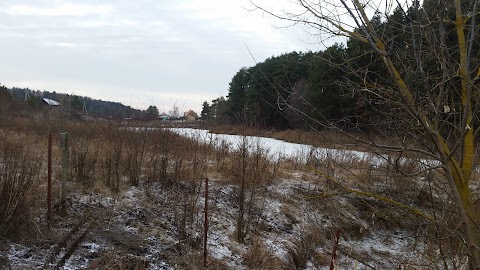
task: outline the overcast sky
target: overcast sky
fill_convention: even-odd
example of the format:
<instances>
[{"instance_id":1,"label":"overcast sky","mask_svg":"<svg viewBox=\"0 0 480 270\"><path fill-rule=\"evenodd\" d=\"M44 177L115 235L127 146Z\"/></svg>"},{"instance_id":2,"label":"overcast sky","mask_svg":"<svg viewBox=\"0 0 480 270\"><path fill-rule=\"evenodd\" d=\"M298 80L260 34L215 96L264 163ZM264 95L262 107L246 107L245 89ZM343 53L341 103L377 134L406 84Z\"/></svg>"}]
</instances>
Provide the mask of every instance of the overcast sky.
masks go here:
<instances>
[{"instance_id":1,"label":"overcast sky","mask_svg":"<svg viewBox=\"0 0 480 270\"><path fill-rule=\"evenodd\" d=\"M88 96L103 100L118 101L136 108L144 109L150 105L156 105L161 112L170 110L175 103L182 110L193 109L199 111L203 100L209 101L222 95L226 97L230 80L241 67L255 65L247 49L247 45L257 62L271 56L293 51L319 50L324 48L308 39L302 29L277 29L282 24L258 12L249 12L250 4L248 0L205 0L165 1L153 0L65 1L13 0L0 2L0 83L8 87L26 87L37 90L44 90ZM258 1L267 7L276 1Z\"/></svg>"}]
</instances>

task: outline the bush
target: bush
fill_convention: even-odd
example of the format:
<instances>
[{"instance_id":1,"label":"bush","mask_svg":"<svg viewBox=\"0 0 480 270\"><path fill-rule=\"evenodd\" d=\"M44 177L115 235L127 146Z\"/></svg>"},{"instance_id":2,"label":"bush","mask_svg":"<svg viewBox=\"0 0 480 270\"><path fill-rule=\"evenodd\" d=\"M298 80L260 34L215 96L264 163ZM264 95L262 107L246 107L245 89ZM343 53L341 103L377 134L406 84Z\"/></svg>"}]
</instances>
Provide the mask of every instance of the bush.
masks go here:
<instances>
[{"instance_id":1,"label":"bush","mask_svg":"<svg viewBox=\"0 0 480 270\"><path fill-rule=\"evenodd\" d=\"M37 155L20 142L9 138L10 136L6 136L2 134L0 137L0 228L0 235L5 236L16 236L26 231L25 228L31 224L31 209L32 200L30 193L34 187L38 184L39 174L42 166L41 157Z\"/></svg>"}]
</instances>

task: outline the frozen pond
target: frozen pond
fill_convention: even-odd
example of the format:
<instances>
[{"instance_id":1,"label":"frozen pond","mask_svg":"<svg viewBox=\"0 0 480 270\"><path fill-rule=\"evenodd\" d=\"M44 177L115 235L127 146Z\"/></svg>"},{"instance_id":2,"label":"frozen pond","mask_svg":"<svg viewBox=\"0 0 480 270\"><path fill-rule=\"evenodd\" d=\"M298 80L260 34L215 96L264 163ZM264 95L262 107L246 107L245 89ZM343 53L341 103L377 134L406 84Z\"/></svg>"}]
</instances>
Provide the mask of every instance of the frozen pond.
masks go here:
<instances>
[{"instance_id":1,"label":"frozen pond","mask_svg":"<svg viewBox=\"0 0 480 270\"><path fill-rule=\"evenodd\" d=\"M381 164L385 164L388 159L388 155L380 155L367 152L357 151L314 147L310 145L293 143L288 142L271 138L252 136L247 136L224 134L219 134L211 133L207 130L187 128L168 128L172 131L183 136L195 139L206 144L210 144L219 149L226 145L232 151L238 151L244 145L252 152L263 151L268 158L273 160L277 160L285 158L296 160L300 162L305 162L312 158L320 160L328 159L332 159L338 162L345 162L349 161L362 162L366 162L376 166ZM425 168L439 165L438 161L420 159L414 161L419 163L419 166ZM413 161L406 158L401 158L396 161L390 160L390 162L405 163L403 162Z\"/></svg>"},{"instance_id":2,"label":"frozen pond","mask_svg":"<svg viewBox=\"0 0 480 270\"><path fill-rule=\"evenodd\" d=\"M217 149L227 144L230 150L235 151L241 149L242 145L246 145L249 151L263 151L267 157L276 160L283 158L295 159L304 162L309 158L314 157L321 159L328 158L353 160L352 159L360 161L367 158L370 159L375 158L368 153L358 151L333 149L325 148L319 148L309 145L293 143L288 142L271 138L252 136L247 136L224 134L219 134L211 133L207 130L187 128L170 128L168 129L178 134L195 139L204 143L213 145Z\"/></svg>"}]
</instances>

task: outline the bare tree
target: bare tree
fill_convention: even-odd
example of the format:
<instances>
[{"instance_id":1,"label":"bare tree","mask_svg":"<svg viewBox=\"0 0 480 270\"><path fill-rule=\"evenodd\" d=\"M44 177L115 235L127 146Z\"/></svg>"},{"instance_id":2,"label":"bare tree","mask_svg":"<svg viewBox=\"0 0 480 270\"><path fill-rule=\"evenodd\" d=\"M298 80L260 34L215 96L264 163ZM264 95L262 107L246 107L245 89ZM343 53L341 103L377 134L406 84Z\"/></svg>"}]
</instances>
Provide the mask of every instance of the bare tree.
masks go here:
<instances>
[{"instance_id":1,"label":"bare tree","mask_svg":"<svg viewBox=\"0 0 480 270\"><path fill-rule=\"evenodd\" d=\"M455 206L452 219L460 221L450 226L464 246L472 269L480 269L480 222L475 203L474 175L477 164L477 143L480 97L479 25L478 20L480 1L440 0L423 1L421 8L419 1L413 1L410 6L402 7L398 1L328 0L298 0L286 10L272 10L252 1L254 7L270 15L296 25L302 25L312 34L323 38L344 37L370 49L372 58L368 65L355 66L355 59L344 59L343 68L357 79L351 81L355 94L376 105L371 107L376 109L378 132L387 135L395 134L397 142L385 146L358 128L361 136L345 133L363 146L375 152L389 153L398 156L420 156L424 159L435 160L430 167L418 166L423 170L437 170L444 176L438 181L444 181L448 187L445 191L446 197ZM440 222L433 216L424 214L416 208L409 209L434 223ZM390 21L393 9L407 19L401 22ZM372 64L381 64L385 74L372 74ZM392 204L403 207L393 200L376 196ZM334 129L339 126L326 122L325 127ZM378 27L377 19L381 19L383 27ZM299 115L308 118L302 111L296 110ZM388 161L398 168L396 162ZM410 174L413 178L419 171Z\"/></svg>"},{"instance_id":2,"label":"bare tree","mask_svg":"<svg viewBox=\"0 0 480 270\"><path fill-rule=\"evenodd\" d=\"M180 109L177 103L177 102L176 100L172 106L172 109L167 113L173 118L179 118L181 116L180 111Z\"/></svg>"}]
</instances>

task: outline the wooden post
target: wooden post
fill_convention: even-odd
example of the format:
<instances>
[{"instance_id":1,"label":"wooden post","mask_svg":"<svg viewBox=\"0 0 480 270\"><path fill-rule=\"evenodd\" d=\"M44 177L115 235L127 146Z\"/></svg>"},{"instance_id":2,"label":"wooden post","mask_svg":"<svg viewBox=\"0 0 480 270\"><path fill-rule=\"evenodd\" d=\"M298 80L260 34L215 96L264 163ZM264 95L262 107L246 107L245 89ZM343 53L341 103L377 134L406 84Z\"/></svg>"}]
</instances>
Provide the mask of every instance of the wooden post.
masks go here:
<instances>
[{"instance_id":1,"label":"wooden post","mask_svg":"<svg viewBox=\"0 0 480 270\"><path fill-rule=\"evenodd\" d=\"M49 225L51 221L51 202L52 182L52 178L51 180L52 174L52 133L49 133L48 138L48 165L47 170L48 168L47 181L47 221Z\"/></svg>"},{"instance_id":2,"label":"wooden post","mask_svg":"<svg viewBox=\"0 0 480 270\"><path fill-rule=\"evenodd\" d=\"M205 200L204 219L204 267L207 268L207 258L208 254L207 250L208 230L208 178L206 178L205 181Z\"/></svg>"},{"instance_id":3,"label":"wooden post","mask_svg":"<svg viewBox=\"0 0 480 270\"><path fill-rule=\"evenodd\" d=\"M60 134L62 151L63 151L62 160L62 188L61 192L62 206L62 214L66 216L67 210L66 204L67 196L67 187L68 175L69 157L69 153L68 146L69 148L68 139L68 134L69 133L65 132Z\"/></svg>"}]
</instances>

